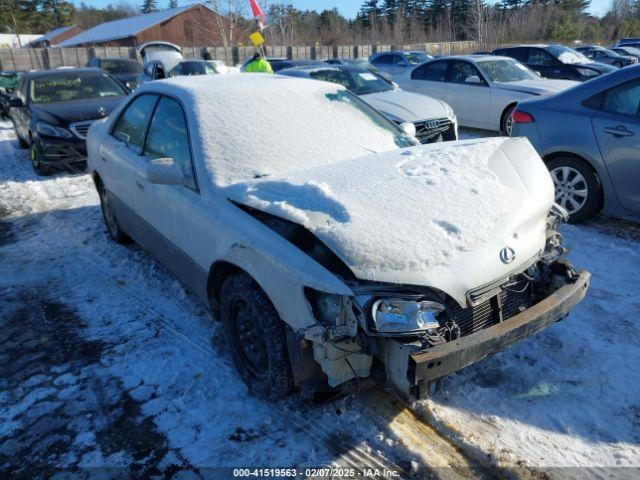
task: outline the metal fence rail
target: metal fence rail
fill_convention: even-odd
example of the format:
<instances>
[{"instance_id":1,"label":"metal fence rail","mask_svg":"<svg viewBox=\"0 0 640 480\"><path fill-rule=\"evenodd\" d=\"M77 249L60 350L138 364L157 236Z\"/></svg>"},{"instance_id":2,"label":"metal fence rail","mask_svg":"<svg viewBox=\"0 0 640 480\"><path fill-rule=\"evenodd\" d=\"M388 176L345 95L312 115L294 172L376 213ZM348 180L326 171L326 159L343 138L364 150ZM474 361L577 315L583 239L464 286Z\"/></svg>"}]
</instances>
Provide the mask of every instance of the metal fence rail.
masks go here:
<instances>
[{"instance_id":1,"label":"metal fence rail","mask_svg":"<svg viewBox=\"0 0 640 480\"><path fill-rule=\"evenodd\" d=\"M66 66L73 67L85 66L89 59L96 57L113 57L138 59L135 47L107 47L97 46L80 48L0 48L0 71L18 70L22 71L50 69ZM349 45L327 46L265 46L267 55L277 57L285 57L289 59L315 59L322 60L332 58L366 58L377 52L401 49L419 50L434 55L469 53L479 48L476 41L425 43L409 45ZM254 54L255 48L247 46L233 47L183 47L184 58L202 58L205 52L209 52L213 59L223 61L228 65L236 65Z\"/></svg>"}]
</instances>

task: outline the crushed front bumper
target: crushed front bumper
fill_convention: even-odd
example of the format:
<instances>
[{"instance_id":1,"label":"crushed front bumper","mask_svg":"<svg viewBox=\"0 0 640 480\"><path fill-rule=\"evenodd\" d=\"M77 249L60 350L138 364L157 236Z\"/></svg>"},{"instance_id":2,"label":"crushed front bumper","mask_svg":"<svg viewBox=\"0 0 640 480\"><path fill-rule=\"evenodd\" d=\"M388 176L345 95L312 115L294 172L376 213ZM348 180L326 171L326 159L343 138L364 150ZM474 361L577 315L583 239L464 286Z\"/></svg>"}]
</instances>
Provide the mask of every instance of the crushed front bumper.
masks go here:
<instances>
[{"instance_id":1,"label":"crushed front bumper","mask_svg":"<svg viewBox=\"0 0 640 480\"><path fill-rule=\"evenodd\" d=\"M85 141L76 138L70 139L56 139L48 138L39 138L37 144L41 154L41 163L53 166L63 166L85 162L87 158L86 145Z\"/></svg>"},{"instance_id":2,"label":"crushed front bumper","mask_svg":"<svg viewBox=\"0 0 640 480\"><path fill-rule=\"evenodd\" d=\"M477 332L471 335L417 352L410 346L396 340L387 340L383 350L384 360L387 366L388 377L402 396L409 398L421 398L427 395L433 382L443 377L475 363L490 355L494 354L523 339L539 332L551 324L563 318L585 295L588 288L590 275L588 271L581 271L575 280L560 287L548 296L526 310L502 322Z\"/></svg>"}]
</instances>

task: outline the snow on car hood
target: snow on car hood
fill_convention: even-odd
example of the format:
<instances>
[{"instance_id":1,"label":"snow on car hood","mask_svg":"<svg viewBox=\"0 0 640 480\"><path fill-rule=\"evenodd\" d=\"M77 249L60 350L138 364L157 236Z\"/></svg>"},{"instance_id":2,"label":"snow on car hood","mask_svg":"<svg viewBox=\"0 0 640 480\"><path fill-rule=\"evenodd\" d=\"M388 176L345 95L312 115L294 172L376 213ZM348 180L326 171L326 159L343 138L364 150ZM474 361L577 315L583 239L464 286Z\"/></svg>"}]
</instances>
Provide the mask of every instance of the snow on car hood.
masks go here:
<instances>
[{"instance_id":1,"label":"snow on car hood","mask_svg":"<svg viewBox=\"0 0 640 480\"><path fill-rule=\"evenodd\" d=\"M428 96L404 91L399 89L391 91L375 93L359 96L366 102L378 110L393 121L412 122L429 119L447 117L447 109L444 102Z\"/></svg>"},{"instance_id":2,"label":"snow on car hood","mask_svg":"<svg viewBox=\"0 0 640 480\"><path fill-rule=\"evenodd\" d=\"M501 89L541 95L545 95L554 94L580 84L579 82L568 80L561 80L541 79L539 80L526 80L510 82L496 83L497 87Z\"/></svg>"},{"instance_id":3,"label":"snow on car hood","mask_svg":"<svg viewBox=\"0 0 640 480\"><path fill-rule=\"evenodd\" d=\"M526 139L490 138L426 145L373 155L292 173L285 178L258 179L230 186L227 193L230 199L287 219L304 226L318 237L342 259L359 279L429 286L441 289L464 304L466 291L497 279L535 257L545 245L546 214L553 203L553 185L544 164ZM507 245L515 250L517 260L511 265L501 264L498 251Z\"/></svg>"}]
</instances>

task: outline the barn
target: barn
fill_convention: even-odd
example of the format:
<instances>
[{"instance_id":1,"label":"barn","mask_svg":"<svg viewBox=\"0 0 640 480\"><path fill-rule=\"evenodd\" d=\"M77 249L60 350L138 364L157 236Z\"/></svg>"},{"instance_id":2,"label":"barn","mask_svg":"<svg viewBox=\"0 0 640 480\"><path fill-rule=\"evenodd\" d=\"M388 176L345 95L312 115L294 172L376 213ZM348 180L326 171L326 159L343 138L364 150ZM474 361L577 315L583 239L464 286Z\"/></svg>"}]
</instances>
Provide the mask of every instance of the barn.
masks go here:
<instances>
[{"instance_id":1,"label":"barn","mask_svg":"<svg viewBox=\"0 0 640 480\"><path fill-rule=\"evenodd\" d=\"M54 29L41 36L30 43L28 47L39 48L57 46L59 43L77 35L84 31L81 27L74 25L69 26L65 26Z\"/></svg>"},{"instance_id":2,"label":"barn","mask_svg":"<svg viewBox=\"0 0 640 480\"><path fill-rule=\"evenodd\" d=\"M228 20L203 4L193 4L186 6L155 12L103 23L59 43L59 47L79 47L102 46L134 47L150 41L165 41L182 46L223 46L227 42L236 41L242 34L237 26L232 28Z\"/></svg>"}]
</instances>

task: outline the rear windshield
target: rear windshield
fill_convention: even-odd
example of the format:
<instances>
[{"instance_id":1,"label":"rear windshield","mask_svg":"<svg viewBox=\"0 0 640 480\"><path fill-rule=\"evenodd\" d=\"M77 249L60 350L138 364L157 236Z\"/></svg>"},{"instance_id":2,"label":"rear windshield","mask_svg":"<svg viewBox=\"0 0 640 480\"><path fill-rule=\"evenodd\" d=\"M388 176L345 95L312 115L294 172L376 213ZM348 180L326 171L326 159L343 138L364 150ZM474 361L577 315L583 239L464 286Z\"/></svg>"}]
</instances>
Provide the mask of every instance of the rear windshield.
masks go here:
<instances>
[{"instance_id":1,"label":"rear windshield","mask_svg":"<svg viewBox=\"0 0 640 480\"><path fill-rule=\"evenodd\" d=\"M125 90L111 77L105 73L97 73L89 72L75 73L63 72L35 78L30 83L30 98L33 104L43 104L85 99L116 97L126 95Z\"/></svg>"}]
</instances>

